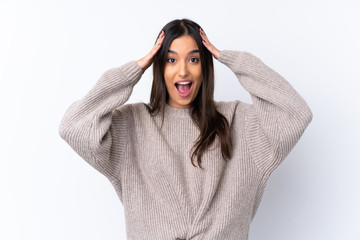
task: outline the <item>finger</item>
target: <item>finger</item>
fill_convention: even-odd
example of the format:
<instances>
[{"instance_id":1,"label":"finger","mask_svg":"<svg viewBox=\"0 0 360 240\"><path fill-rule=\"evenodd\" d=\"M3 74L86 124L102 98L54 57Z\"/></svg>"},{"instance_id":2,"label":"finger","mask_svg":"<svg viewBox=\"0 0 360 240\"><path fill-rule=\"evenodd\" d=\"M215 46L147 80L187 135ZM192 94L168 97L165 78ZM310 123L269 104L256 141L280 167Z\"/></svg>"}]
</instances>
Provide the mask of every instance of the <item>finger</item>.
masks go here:
<instances>
[{"instance_id":1,"label":"finger","mask_svg":"<svg viewBox=\"0 0 360 240\"><path fill-rule=\"evenodd\" d=\"M157 40L156 44L155 44L150 52L151 57L155 55L161 47L163 41L165 36L164 33L164 31L162 31L162 32L159 36Z\"/></svg>"},{"instance_id":2,"label":"finger","mask_svg":"<svg viewBox=\"0 0 360 240\"><path fill-rule=\"evenodd\" d=\"M203 30L200 28L200 36L201 36L203 41L205 42L209 42L207 37Z\"/></svg>"},{"instance_id":3,"label":"finger","mask_svg":"<svg viewBox=\"0 0 360 240\"><path fill-rule=\"evenodd\" d=\"M155 47L160 47L162 45L163 39L164 38L160 39L159 40L156 44Z\"/></svg>"},{"instance_id":4,"label":"finger","mask_svg":"<svg viewBox=\"0 0 360 240\"><path fill-rule=\"evenodd\" d=\"M162 31L159 36L157 40L155 45L160 45L162 42L164 38L164 31Z\"/></svg>"},{"instance_id":5,"label":"finger","mask_svg":"<svg viewBox=\"0 0 360 240\"><path fill-rule=\"evenodd\" d=\"M163 31L161 36L159 40L159 45L161 45L163 41L165 36L164 31Z\"/></svg>"},{"instance_id":6,"label":"finger","mask_svg":"<svg viewBox=\"0 0 360 240\"><path fill-rule=\"evenodd\" d=\"M209 40L205 37L202 37L202 40L204 44L210 44Z\"/></svg>"},{"instance_id":7,"label":"finger","mask_svg":"<svg viewBox=\"0 0 360 240\"><path fill-rule=\"evenodd\" d=\"M203 30L203 29L200 28L200 35L205 38L207 38L207 36Z\"/></svg>"},{"instance_id":8,"label":"finger","mask_svg":"<svg viewBox=\"0 0 360 240\"><path fill-rule=\"evenodd\" d=\"M206 35L205 34L201 28L200 27L199 33L200 31L200 35L202 38Z\"/></svg>"}]
</instances>

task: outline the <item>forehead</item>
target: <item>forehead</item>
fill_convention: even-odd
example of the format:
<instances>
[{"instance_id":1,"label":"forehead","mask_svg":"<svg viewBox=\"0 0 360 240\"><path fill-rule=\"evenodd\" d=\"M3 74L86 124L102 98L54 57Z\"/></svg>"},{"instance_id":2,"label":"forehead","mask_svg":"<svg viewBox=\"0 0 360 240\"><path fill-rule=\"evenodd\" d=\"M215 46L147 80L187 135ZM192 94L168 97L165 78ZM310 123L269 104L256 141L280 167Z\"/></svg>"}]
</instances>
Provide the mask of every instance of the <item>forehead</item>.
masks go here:
<instances>
[{"instance_id":1,"label":"forehead","mask_svg":"<svg viewBox=\"0 0 360 240\"><path fill-rule=\"evenodd\" d=\"M185 35L178 38L174 39L170 45L169 50L171 50L175 51L179 53L188 53L188 52L193 50L198 49L197 43L196 42L193 37L192 37L188 35Z\"/></svg>"}]
</instances>

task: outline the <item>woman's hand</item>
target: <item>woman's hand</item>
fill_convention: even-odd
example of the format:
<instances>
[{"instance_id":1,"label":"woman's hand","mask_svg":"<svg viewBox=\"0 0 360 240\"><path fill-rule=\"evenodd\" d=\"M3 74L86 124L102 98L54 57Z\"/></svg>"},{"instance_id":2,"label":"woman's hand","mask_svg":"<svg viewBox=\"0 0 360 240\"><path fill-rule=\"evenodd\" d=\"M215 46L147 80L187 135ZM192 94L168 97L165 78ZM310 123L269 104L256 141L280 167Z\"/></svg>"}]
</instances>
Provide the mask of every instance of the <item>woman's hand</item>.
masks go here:
<instances>
[{"instance_id":1,"label":"woman's hand","mask_svg":"<svg viewBox=\"0 0 360 240\"><path fill-rule=\"evenodd\" d=\"M220 52L208 39L206 35L202 29L201 27L200 29L200 34L202 38L203 41L202 41L204 45L212 54L216 59L218 59Z\"/></svg>"},{"instance_id":2,"label":"woman's hand","mask_svg":"<svg viewBox=\"0 0 360 240\"><path fill-rule=\"evenodd\" d=\"M160 48L163 41L165 34L164 36L164 31L162 31L157 40L155 44L151 50L146 56L142 58L135 62L139 63L138 64L143 70L144 71L152 64L153 60L153 58Z\"/></svg>"}]
</instances>

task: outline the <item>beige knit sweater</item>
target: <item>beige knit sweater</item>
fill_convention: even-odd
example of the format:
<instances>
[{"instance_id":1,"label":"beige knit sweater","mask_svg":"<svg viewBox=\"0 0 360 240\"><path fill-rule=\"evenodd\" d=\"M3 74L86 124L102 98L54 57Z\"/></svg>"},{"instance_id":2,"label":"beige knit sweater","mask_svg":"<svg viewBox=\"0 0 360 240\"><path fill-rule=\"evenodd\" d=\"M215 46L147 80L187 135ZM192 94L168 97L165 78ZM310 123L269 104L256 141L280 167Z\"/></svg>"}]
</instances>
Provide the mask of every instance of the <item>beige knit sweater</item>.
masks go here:
<instances>
[{"instance_id":1,"label":"beige knit sweater","mask_svg":"<svg viewBox=\"0 0 360 240\"><path fill-rule=\"evenodd\" d=\"M60 136L87 162L110 180L123 205L125 213L127 240L173 240L177 239L196 240L248 240L249 227L261 200L267 180L276 167L282 162L297 142L312 119L312 113L305 101L285 79L252 54L245 52L225 50L221 52L218 60L226 65L234 72L242 86L251 94L252 104L244 103L238 100L230 102L216 102L216 107L227 119L231 128L233 147L232 158L226 162L223 160L219 146L214 142L209 150L203 155L202 164L205 170L192 166L190 159L190 151L199 133L189 114L189 109L174 108L166 104L163 130L160 132L161 112L155 117L150 116L143 103L125 104L143 73L139 65L133 61L106 71L87 94L68 108L59 127Z\"/></svg>"}]
</instances>

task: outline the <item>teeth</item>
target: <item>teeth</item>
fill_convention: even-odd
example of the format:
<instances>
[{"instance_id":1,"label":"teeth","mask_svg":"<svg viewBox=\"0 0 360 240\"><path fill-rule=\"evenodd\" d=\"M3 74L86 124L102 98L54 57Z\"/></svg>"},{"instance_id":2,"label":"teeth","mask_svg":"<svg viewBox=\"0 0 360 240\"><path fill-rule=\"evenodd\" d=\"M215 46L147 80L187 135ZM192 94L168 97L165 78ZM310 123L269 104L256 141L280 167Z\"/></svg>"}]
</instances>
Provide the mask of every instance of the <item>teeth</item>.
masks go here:
<instances>
[{"instance_id":1,"label":"teeth","mask_svg":"<svg viewBox=\"0 0 360 240\"><path fill-rule=\"evenodd\" d=\"M185 84L190 84L192 82L189 81L187 82L178 82L175 84L187 85Z\"/></svg>"}]
</instances>

